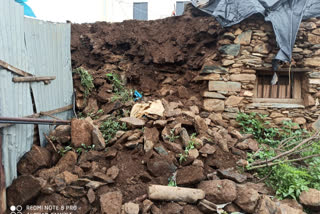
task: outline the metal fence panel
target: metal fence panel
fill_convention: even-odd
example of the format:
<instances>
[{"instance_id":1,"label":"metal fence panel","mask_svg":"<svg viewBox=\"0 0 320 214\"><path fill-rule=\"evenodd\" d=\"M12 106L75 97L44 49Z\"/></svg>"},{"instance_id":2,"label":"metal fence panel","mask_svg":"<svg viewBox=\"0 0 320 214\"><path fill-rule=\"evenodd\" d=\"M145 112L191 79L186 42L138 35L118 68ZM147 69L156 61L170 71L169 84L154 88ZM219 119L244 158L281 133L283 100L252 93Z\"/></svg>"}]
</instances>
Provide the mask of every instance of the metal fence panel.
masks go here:
<instances>
[{"instance_id":1,"label":"metal fence panel","mask_svg":"<svg viewBox=\"0 0 320 214\"><path fill-rule=\"evenodd\" d=\"M37 76L56 76L56 79L46 86L43 82L31 83L13 83L12 78L16 76L9 71L0 67L0 116L11 117L25 117L34 113L31 93L33 93L34 101L37 113L44 111L48 111L67 106L72 104L72 98L73 88L72 84L71 63L70 43L71 35L71 25L46 22L34 19L24 17L23 7L12 0L0 0L0 13L4 18L0 18L0 60L4 61L15 67ZM32 148L33 140L34 125L15 125L3 129L2 146L3 158L1 160L4 166L6 179L6 186L9 186L13 180L17 175L17 164L21 157ZM44 145L45 140L42 133L47 133L51 127L39 125L39 129L41 144ZM72 111L58 113L56 116L62 119L69 119L72 115Z\"/></svg>"},{"instance_id":2,"label":"metal fence panel","mask_svg":"<svg viewBox=\"0 0 320 214\"><path fill-rule=\"evenodd\" d=\"M64 23L53 23L27 18L25 18L25 33L27 50L27 54L29 57L29 63L32 67L36 76L56 76L56 79L47 85L42 82L36 82L31 84L36 106L37 113L48 111L70 105L72 102L73 87L72 82L70 45L71 25ZM42 146L46 142L43 133L48 133L50 128L48 125L42 125L38 127ZM54 115L64 120L72 117L72 111L68 111ZM43 117L45 119L49 119L51 118Z\"/></svg>"},{"instance_id":3,"label":"metal fence panel","mask_svg":"<svg viewBox=\"0 0 320 214\"><path fill-rule=\"evenodd\" d=\"M20 69L25 70L27 69L26 50L24 40L24 24L23 7L11 0L0 0L0 13L2 17L8 17L0 19L0 59ZM0 68L0 102L1 116L16 117L20 117L33 114L32 101L30 91L30 84L26 83L12 83L12 77L17 76L2 68ZM10 185L12 180L17 176L17 163L24 153L30 150L33 142L33 125L17 125L3 129L3 144L2 148L3 156L2 162L5 168L6 182L6 186Z\"/></svg>"}]
</instances>

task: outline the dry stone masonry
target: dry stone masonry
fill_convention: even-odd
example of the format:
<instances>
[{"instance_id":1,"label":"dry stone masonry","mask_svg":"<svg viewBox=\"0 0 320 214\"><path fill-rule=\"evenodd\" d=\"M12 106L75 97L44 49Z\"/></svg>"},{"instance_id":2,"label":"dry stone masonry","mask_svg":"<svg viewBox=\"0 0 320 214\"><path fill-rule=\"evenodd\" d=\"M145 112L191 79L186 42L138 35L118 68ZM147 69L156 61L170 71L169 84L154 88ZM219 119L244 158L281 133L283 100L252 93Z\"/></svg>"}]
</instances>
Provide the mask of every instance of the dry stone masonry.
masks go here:
<instances>
[{"instance_id":1,"label":"dry stone masonry","mask_svg":"<svg viewBox=\"0 0 320 214\"><path fill-rule=\"evenodd\" d=\"M262 18L256 16L237 25L225 29L225 33L219 38L218 45L219 54L212 59L206 61L199 76L194 79L196 81L208 81L208 90L203 93L203 108L208 111L216 114L226 120L235 121L238 112L256 112L268 115L266 119L274 126L282 124L282 121L291 119L296 123L306 128L313 128L318 129L320 124L318 119L320 115L319 103L320 95L320 19L311 19L302 23L298 34L297 39L293 53L293 60L291 68L292 73L299 72L301 76L301 102L277 102L277 99L270 102L261 102L254 99L257 97L256 90L259 72L268 72L272 77L272 61L279 49L276 44L276 40L271 23L264 22ZM282 63L279 70L289 73L289 64ZM291 82L295 81L291 78Z\"/></svg>"}]
</instances>

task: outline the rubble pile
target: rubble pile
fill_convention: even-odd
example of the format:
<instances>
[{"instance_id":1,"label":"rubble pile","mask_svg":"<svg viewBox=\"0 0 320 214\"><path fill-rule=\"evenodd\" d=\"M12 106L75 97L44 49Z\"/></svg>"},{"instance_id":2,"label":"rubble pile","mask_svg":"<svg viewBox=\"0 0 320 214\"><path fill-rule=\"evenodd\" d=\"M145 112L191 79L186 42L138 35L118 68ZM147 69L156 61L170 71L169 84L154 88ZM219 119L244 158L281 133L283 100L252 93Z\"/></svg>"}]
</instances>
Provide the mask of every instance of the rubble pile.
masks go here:
<instances>
[{"instance_id":1,"label":"rubble pile","mask_svg":"<svg viewBox=\"0 0 320 214\"><path fill-rule=\"evenodd\" d=\"M72 59L74 68L83 67L92 75L94 86L88 95L81 79L81 74L74 73L74 85L76 92L76 106L79 113L77 118L73 119L70 125L59 126L49 134L46 148L42 148L36 145L21 159L18 165L19 176L7 190L8 205L50 205L63 206L70 205L70 213L89 214L162 214L190 214L234 212L247 213L284 214L304 213L303 208L307 208L315 213L320 207L319 191L313 190L301 194L299 201L291 200L279 201L273 198L274 192L253 175L245 172L247 152L258 152L259 145L252 135L240 133L234 117L240 110L244 99L228 91L233 85L219 85L227 88L226 93L221 93L221 89L210 91L210 81L229 80L230 75L220 67L212 68L212 63L224 57L218 50L221 44L226 45L229 40L222 43L219 39L234 37L226 35L229 29L222 29L214 19L194 9L190 9L182 16L147 22L139 21L126 21L122 23L101 23L77 25L72 25ZM125 87L141 93L143 97L136 100L114 100L115 92L115 85L106 74L117 74ZM239 91L243 91L247 85L240 83ZM235 64L224 60L224 66Z\"/></svg>"},{"instance_id":2,"label":"rubble pile","mask_svg":"<svg viewBox=\"0 0 320 214\"><path fill-rule=\"evenodd\" d=\"M19 176L8 189L8 205L17 204L26 205L31 203L44 206L54 204L58 206L73 205L78 209L73 213L138 213L215 213L219 211L251 213L304 213L301 205L292 200L278 201L273 201L267 196L274 193L262 183L256 183L256 178L250 174L239 171L246 165L246 151L258 151L258 143L249 135L240 134L235 128L220 125L218 121L209 119L215 116L200 111L198 106L184 107L181 102L170 102L163 99L150 102L148 108L154 105L163 110L150 114L145 107L141 112L140 103L135 104L130 114L141 113L139 117L123 117L118 120L126 124L127 130L117 131L114 138L106 145L98 127L101 122L101 117L93 120L89 117L81 119L73 119L71 125L58 126L49 137L50 143L44 148L34 145L31 150L21 159L18 165ZM319 208L319 204L311 194L320 194L316 189L302 194L300 200L302 204ZM66 146L71 139L70 145L73 149L67 150ZM180 159L182 154L186 155L184 159ZM186 154L186 148L190 149Z\"/></svg>"}]
</instances>

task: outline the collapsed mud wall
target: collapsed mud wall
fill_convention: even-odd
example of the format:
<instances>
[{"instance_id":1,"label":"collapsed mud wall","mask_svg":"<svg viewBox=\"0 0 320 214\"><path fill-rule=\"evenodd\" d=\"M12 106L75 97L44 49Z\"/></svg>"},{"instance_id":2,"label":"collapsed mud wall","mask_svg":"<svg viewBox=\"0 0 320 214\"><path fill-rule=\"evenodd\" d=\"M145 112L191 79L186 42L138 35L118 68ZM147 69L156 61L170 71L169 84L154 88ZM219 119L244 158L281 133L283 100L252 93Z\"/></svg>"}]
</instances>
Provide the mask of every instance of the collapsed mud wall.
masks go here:
<instances>
[{"instance_id":1,"label":"collapsed mud wall","mask_svg":"<svg viewBox=\"0 0 320 214\"><path fill-rule=\"evenodd\" d=\"M215 113L218 118L235 125L235 118L238 112L257 112L268 115L267 119L275 126L281 125L284 120L292 119L301 126L310 128L317 120L320 114L318 107L320 95L319 54L319 30L320 22L315 18L302 23L293 52L293 65L291 70L300 72L301 96L298 102L287 101L277 103L280 99L272 102L256 101L257 95L258 74L262 71L272 73L271 62L278 50L271 23L265 23L261 17L255 16L237 25L227 28L222 28L215 19L195 9L190 6L184 16L174 17L148 22L131 20L120 23L100 23L72 26L72 60L74 68L81 66L94 70L95 81L101 82L106 72L120 72L133 87L143 92L146 96L163 97L174 100L178 97L185 101L184 104L203 104L203 109ZM102 97L97 104L105 110L111 109L104 102ZM97 95L103 96L103 83L97 87ZM289 72L289 65L282 65L282 73ZM79 102L78 108L83 109L84 102Z\"/></svg>"}]
</instances>

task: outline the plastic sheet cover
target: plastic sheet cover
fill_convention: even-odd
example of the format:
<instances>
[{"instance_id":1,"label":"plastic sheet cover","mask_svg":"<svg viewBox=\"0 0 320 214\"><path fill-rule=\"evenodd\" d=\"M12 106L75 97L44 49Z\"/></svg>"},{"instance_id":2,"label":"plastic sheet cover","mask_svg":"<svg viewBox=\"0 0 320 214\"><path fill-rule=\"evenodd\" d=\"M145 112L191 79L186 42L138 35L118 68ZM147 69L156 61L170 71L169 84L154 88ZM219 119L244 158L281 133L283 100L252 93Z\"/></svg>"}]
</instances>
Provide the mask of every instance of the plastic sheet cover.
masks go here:
<instances>
[{"instance_id":1,"label":"plastic sheet cover","mask_svg":"<svg viewBox=\"0 0 320 214\"><path fill-rule=\"evenodd\" d=\"M277 54L274 61L281 60L279 61L291 62L292 52L301 21L307 19L320 16L320 0L192 0L193 5L205 12L210 14L215 17L222 26L227 27L237 24L252 15L257 13L261 14L265 17L265 21L270 21L272 24L280 50Z\"/></svg>"}]
</instances>

